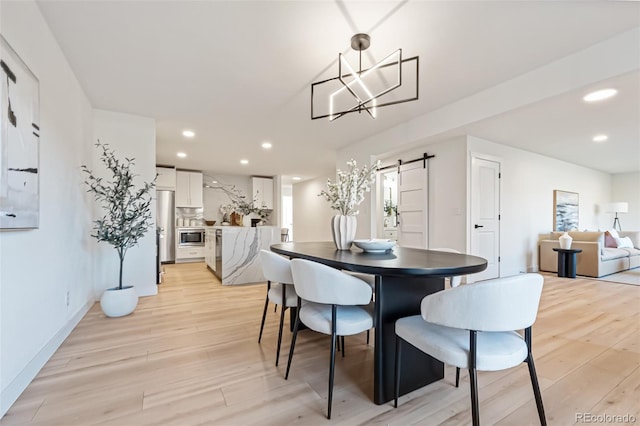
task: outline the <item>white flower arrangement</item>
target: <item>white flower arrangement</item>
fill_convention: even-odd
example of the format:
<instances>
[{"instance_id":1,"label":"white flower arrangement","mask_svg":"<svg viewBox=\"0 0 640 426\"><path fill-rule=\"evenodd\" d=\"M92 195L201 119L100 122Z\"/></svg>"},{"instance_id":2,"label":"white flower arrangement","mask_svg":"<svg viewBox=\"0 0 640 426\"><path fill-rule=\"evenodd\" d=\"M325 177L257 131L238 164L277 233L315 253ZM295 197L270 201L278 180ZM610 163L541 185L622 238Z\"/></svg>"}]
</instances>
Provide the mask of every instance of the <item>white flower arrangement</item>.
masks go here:
<instances>
[{"instance_id":1,"label":"white flower arrangement","mask_svg":"<svg viewBox=\"0 0 640 426\"><path fill-rule=\"evenodd\" d=\"M331 179L327 179L327 190L323 190L319 195L324 197L331 204L331 208L338 211L340 214L351 216L360 213L356 208L364 200L365 192L369 192L371 188L371 184L375 181L376 173L380 166L379 161L369 167L365 166L359 169L355 160L352 159L347 162L348 170L345 172L338 168L336 182L332 183Z\"/></svg>"}]
</instances>

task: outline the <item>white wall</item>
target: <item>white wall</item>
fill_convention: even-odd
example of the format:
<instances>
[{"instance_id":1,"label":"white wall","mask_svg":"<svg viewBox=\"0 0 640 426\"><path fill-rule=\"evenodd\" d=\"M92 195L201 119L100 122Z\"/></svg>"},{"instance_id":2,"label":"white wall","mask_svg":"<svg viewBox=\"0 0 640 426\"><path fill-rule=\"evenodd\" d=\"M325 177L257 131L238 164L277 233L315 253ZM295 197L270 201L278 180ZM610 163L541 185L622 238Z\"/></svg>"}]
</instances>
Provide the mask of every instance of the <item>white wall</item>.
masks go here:
<instances>
[{"instance_id":1,"label":"white wall","mask_svg":"<svg viewBox=\"0 0 640 426\"><path fill-rule=\"evenodd\" d=\"M293 187L293 228L295 231L295 242L320 241L332 241L331 224L331 219L337 212L332 210L329 203L322 197L317 196L326 186L327 178L334 180L335 174L328 174L314 179L294 184ZM358 230L361 226L359 216L358 218Z\"/></svg>"},{"instance_id":2,"label":"white wall","mask_svg":"<svg viewBox=\"0 0 640 426\"><path fill-rule=\"evenodd\" d=\"M626 173L613 175L612 192L611 201L616 202L620 201L629 203L629 213L618 215L622 230L640 230L640 172L635 173ZM612 225L615 215L610 213L608 215L609 224L608 228Z\"/></svg>"},{"instance_id":3,"label":"white wall","mask_svg":"<svg viewBox=\"0 0 640 426\"><path fill-rule=\"evenodd\" d=\"M524 271L535 271L538 267L538 255L537 244L540 234L552 232L553 222L553 190L561 190L579 193L579 229L595 230L607 228L608 216L599 212L599 205L609 199L611 191L611 175L569 163L481 139L469 135L468 140L469 154L473 152L486 154L498 157L502 160L501 199L501 226L500 251L501 255L500 276L514 275Z\"/></svg>"},{"instance_id":4,"label":"white wall","mask_svg":"<svg viewBox=\"0 0 640 426\"><path fill-rule=\"evenodd\" d=\"M134 181L135 186L139 186L154 179L156 171L155 166L155 120L143 117L94 109L93 120L94 132L93 141L99 140L103 143L108 144L118 158L135 158L134 172L138 175ZM157 295L156 258L156 243L155 228L153 224L147 233L138 244L128 250L124 261L123 274L123 285L134 285L139 296ZM104 290L118 286L119 258L114 247L104 242L99 243L93 238L91 244L96 250L95 271L94 275L96 295L101 295ZM104 167L99 158L99 150L94 148L93 171L99 175L104 172ZM155 214L156 204L152 201L152 223L155 224ZM103 216L93 202L93 209L97 218Z\"/></svg>"},{"instance_id":5,"label":"white wall","mask_svg":"<svg viewBox=\"0 0 640 426\"><path fill-rule=\"evenodd\" d=\"M89 102L42 17L37 5L32 1L0 3L0 27L3 36L37 77L40 85L40 228L32 230L0 232L0 416L3 415L94 302L92 263L93 243L88 231L91 225L90 206L91 200L82 185L83 177L79 167L92 161L92 110ZM65 303L69 293L69 304Z\"/></svg>"}]
</instances>

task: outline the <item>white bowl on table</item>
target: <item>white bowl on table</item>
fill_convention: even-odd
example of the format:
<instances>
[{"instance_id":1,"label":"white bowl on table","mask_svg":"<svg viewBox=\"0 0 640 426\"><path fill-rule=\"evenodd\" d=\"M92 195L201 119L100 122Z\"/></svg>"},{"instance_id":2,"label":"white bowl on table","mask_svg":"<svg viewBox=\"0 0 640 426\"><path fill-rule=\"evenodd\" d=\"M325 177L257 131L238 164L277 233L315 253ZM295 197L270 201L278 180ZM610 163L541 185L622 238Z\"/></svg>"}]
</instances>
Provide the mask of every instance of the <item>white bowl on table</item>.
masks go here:
<instances>
[{"instance_id":1,"label":"white bowl on table","mask_svg":"<svg viewBox=\"0 0 640 426\"><path fill-rule=\"evenodd\" d=\"M355 245L359 248L368 253L384 253L389 251L395 246L396 242L392 240L386 239L362 239L358 240L354 240L353 243Z\"/></svg>"}]
</instances>

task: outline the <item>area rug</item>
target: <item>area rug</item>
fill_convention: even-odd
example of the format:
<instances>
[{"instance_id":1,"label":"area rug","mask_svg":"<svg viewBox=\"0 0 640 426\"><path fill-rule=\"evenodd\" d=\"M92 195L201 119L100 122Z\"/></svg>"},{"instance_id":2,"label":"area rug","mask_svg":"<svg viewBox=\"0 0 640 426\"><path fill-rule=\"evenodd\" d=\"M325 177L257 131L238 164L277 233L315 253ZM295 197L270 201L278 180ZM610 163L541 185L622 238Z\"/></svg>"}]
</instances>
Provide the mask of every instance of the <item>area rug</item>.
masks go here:
<instances>
[{"instance_id":1,"label":"area rug","mask_svg":"<svg viewBox=\"0 0 640 426\"><path fill-rule=\"evenodd\" d=\"M634 269L621 272L597 278L598 280L612 282L628 284L636 285L640 285L640 268L634 268Z\"/></svg>"}]
</instances>

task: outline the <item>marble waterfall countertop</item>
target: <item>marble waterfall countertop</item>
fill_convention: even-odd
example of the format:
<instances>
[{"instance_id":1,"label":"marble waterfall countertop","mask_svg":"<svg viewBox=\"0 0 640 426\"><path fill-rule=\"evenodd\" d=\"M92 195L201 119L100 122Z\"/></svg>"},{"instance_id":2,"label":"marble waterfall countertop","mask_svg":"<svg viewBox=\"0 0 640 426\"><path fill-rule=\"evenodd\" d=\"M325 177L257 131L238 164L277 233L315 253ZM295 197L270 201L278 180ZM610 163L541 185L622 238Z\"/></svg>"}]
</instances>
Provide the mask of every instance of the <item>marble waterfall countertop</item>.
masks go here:
<instances>
[{"instance_id":1,"label":"marble waterfall countertop","mask_svg":"<svg viewBox=\"0 0 640 426\"><path fill-rule=\"evenodd\" d=\"M266 280L263 274L259 254L261 249L269 250L271 245L280 242L280 228L272 226L243 227L238 226L214 226L215 229L222 229L222 248L221 253L222 259L221 266L223 271L218 271L223 285L233 285L262 282Z\"/></svg>"}]
</instances>

